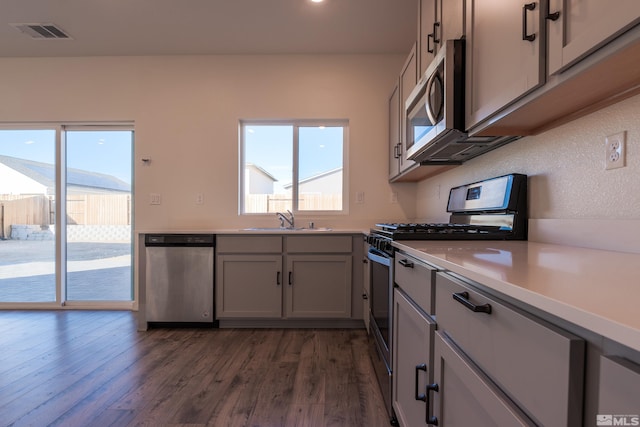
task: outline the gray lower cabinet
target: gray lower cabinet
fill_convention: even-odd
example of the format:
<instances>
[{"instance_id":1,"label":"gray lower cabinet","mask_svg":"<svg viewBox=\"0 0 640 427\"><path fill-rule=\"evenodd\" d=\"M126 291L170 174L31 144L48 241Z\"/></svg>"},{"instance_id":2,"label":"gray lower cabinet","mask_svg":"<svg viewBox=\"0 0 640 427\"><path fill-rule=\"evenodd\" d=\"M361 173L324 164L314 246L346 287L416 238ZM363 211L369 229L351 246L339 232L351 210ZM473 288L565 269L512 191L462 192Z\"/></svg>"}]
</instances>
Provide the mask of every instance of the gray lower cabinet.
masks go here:
<instances>
[{"instance_id":1,"label":"gray lower cabinet","mask_svg":"<svg viewBox=\"0 0 640 427\"><path fill-rule=\"evenodd\" d=\"M216 313L218 318L246 318L250 317L269 318L280 318L282 314L282 255L267 255L253 254L247 255L225 254L217 257L217 278Z\"/></svg>"},{"instance_id":2,"label":"gray lower cabinet","mask_svg":"<svg viewBox=\"0 0 640 427\"><path fill-rule=\"evenodd\" d=\"M462 427L507 426L511 427L536 425L485 375L455 345L446 335L436 331L434 342L434 382L429 391L433 396L433 410L426 413L421 421L433 426Z\"/></svg>"},{"instance_id":3,"label":"gray lower cabinet","mask_svg":"<svg viewBox=\"0 0 640 427\"><path fill-rule=\"evenodd\" d=\"M287 274L286 305L285 316L291 318L349 318L351 314L351 275L352 257L348 255L323 255L287 255Z\"/></svg>"},{"instance_id":4,"label":"gray lower cabinet","mask_svg":"<svg viewBox=\"0 0 640 427\"><path fill-rule=\"evenodd\" d=\"M438 329L442 335L448 337L474 366L516 404L518 408L537 424L547 426L582 426L585 344L583 339L552 325L482 291L471 284L449 274L440 272L436 274L436 308ZM440 407L445 404L452 382L458 381L467 382L467 377L460 374L454 369L447 371L441 367L442 359L435 358L436 378L439 369L446 377L434 379L441 387ZM448 422L443 419L447 426L468 425ZM444 418L451 416L445 412L440 415ZM449 350L439 350L445 353Z\"/></svg>"},{"instance_id":5,"label":"gray lower cabinet","mask_svg":"<svg viewBox=\"0 0 640 427\"><path fill-rule=\"evenodd\" d=\"M640 425L640 366L624 358L613 356L600 356L599 390L598 397L598 417L609 416L614 423L608 425ZM618 417L614 421L613 417Z\"/></svg>"},{"instance_id":6,"label":"gray lower cabinet","mask_svg":"<svg viewBox=\"0 0 640 427\"><path fill-rule=\"evenodd\" d=\"M218 237L216 265L216 315L218 319L284 319L288 318L321 319L349 319L352 314L352 235L296 236L268 235L227 235Z\"/></svg>"},{"instance_id":7,"label":"gray lower cabinet","mask_svg":"<svg viewBox=\"0 0 640 427\"><path fill-rule=\"evenodd\" d=\"M405 427L424 425L427 411L431 403L427 388L433 381L433 338L436 325L434 317L435 268L402 252L396 252L394 262L394 278L395 286L393 299L392 366L393 373L392 392L393 408L400 426Z\"/></svg>"},{"instance_id":8,"label":"gray lower cabinet","mask_svg":"<svg viewBox=\"0 0 640 427\"><path fill-rule=\"evenodd\" d=\"M393 371L394 375L392 397L393 395L393 407L400 426L407 427L423 425L427 409L430 403L427 399L429 395L426 387L433 382L433 370L431 345L435 328L435 322L411 302L405 294L398 289L395 289L393 319L394 330L393 337Z\"/></svg>"}]
</instances>

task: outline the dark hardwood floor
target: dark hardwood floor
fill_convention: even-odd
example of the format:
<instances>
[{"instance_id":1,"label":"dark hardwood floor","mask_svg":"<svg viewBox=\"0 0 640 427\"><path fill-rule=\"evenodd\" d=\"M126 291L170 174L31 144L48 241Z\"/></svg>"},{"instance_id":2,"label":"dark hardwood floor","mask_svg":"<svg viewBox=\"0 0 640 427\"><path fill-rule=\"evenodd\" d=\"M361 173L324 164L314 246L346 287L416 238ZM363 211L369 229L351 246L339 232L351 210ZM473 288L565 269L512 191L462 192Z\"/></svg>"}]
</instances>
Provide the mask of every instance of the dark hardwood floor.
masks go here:
<instances>
[{"instance_id":1,"label":"dark hardwood floor","mask_svg":"<svg viewBox=\"0 0 640 427\"><path fill-rule=\"evenodd\" d=\"M135 313L103 311L0 311L0 425L5 426L226 426L389 426L388 420L367 351L365 330L265 329L152 329L146 332L136 332Z\"/></svg>"}]
</instances>

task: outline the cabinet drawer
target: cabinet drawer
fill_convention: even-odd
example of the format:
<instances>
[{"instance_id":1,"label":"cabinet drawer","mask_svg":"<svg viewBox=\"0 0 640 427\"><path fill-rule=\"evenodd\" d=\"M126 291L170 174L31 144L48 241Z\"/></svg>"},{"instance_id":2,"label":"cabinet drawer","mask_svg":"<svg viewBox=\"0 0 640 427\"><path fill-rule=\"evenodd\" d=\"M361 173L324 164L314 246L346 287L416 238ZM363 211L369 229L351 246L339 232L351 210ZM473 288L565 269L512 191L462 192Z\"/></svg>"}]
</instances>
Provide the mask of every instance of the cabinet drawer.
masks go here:
<instances>
[{"instance_id":1,"label":"cabinet drawer","mask_svg":"<svg viewBox=\"0 0 640 427\"><path fill-rule=\"evenodd\" d=\"M584 341L578 337L542 321L514 307L478 291L464 282L444 273L436 273L436 304L438 328L444 332L537 423L546 426L579 426L581 422L583 387ZM472 311L473 307L484 309L490 312Z\"/></svg>"},{"instance_id":2,"label":"cabinet drawer","mask_svg":"<svg viewBox=\"0 0 640 427\"><path fill-rule=\"evenodd\" d=\"M325 235L323 236L286 236L287 253L352 253L352 235Z\"/></svg>"},{"instance_id":3,"label":"cabinet drawer","mask_svg":"<svg viewBox=\"0 0 640 427\"><path fill-rule=\"evenodd\" d=\"M282 236L217 236L217 253L282 253Z\"/></svg>"},{"instance_id":4,"label":"cabinet drawer","mask_svg":"<svg viewBox=\"0 0 640 427\"><path fill-rule=\"evenodd\" d=\"M434 309L435 300L434 295L435 288L434 284L435 280L435 268L420 261L401 252L395 253L394 270L394 281L415 303L427 313L431 315L435 314Z\"/></svg>"}]
</instances>

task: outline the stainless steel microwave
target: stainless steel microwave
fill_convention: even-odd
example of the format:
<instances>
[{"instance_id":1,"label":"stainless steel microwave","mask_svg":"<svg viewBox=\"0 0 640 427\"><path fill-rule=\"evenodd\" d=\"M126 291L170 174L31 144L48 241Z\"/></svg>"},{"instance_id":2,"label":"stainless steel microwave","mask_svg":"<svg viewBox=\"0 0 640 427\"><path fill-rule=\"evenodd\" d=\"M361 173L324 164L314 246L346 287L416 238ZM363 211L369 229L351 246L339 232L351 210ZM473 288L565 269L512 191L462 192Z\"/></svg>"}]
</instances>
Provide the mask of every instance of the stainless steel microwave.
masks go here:
<instances>
[{"instance_id":1,"label":"stainless steel microwave","mask_svg":"<svg viewBox=\"0 0 640 427\"><path fill-rule=\"evenodd\" d=\"M466 133L464 120L465 98L465 40L447 40L427 69L425 73L409 96L406 103L406 120L405 139L408 158L422 164L460 163L512 141L517 137L509 136L493 136L471 137Z\"/></svg>"}]
</instances>

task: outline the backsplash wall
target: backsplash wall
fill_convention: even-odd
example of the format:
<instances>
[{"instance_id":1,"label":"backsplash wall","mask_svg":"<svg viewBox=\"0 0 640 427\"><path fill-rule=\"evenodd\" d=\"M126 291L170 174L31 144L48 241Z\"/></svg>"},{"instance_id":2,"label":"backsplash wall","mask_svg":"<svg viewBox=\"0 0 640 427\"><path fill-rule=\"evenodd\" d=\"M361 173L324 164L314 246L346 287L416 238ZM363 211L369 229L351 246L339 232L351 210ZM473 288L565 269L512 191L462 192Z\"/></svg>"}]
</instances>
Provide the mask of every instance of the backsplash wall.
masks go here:
<instances>
[{"instance_id":1,"label":"backsplash wall","mask_svg":"<svg viewBox=\"0 0 640 427\"><path fill-rule=\"evenodd\" d=\"M416 205L417 220L448 221L446 207L449 189L455 186L509 173L523 173L529 175L529 219L586 219L619 220L640 219L640 94L619 103L539 135L524 138L472 160L456 168L418 183L416 191ZM604 170L605 151L604 144L605 137L626 130L626 167L612 170Z\"/></svg>"}]
</instances>

